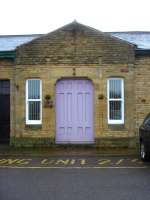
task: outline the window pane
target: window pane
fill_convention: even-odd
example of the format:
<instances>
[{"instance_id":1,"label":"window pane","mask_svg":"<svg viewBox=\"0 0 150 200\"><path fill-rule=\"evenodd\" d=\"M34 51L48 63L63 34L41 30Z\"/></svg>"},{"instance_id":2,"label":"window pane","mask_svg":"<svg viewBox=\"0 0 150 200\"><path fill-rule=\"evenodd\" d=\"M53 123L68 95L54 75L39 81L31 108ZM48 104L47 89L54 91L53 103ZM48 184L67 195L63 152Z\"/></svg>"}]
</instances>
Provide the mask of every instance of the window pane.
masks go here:
<instances>
[{"instance_id":1,"label":"window pane","mask_svg":"<svg viewBox=\"0 0 150 200\"><path fill-rule=\"evenodd\" d=\"M112 79L113 80L109 80L109 97L110 99L114 99L121 98L121 80L117 80L116 78L116 80Z\"/></svg>"},{"instance_id":2,"label":"window pane","mask_svg":"<svg viewBox=\"0 0 150 200\"><path fill-rule=\"evenodd\" d=\"M121 112L122 114L121 109L121 101L109 101L109 112L110 110L109 115L109 119L112 120L121 120L122 119Z\"/></svg>"},{"instance_id":3,"label":"window pane","mask_svg":"<svg viewBox=\"0 0 150 200\"><path fill-rule=\"evenodd\" d=\"M6 80L0 80L0 95L9 95L10 93L10 82Z\"/></svg>"},{"instance_id":4,"label":"window pane","mask_svg":"<svg viewBox=\"0 0 150 200\"><path fill-rule=\"evenodd\" d=\"M40 80L28 80L28 99L39 99L40 97Z\"/></svg>"},{"instance_id":5,"label":"window pane","mask_svg":"<svg viewBox=\"0 0 150 200\"><path fill-rule=\"evenodd\" d=\"M30 101L28 102L29 110L29 114L28 119L31 120L40 120L40 101Z\"/></svg>"}]
</instances>

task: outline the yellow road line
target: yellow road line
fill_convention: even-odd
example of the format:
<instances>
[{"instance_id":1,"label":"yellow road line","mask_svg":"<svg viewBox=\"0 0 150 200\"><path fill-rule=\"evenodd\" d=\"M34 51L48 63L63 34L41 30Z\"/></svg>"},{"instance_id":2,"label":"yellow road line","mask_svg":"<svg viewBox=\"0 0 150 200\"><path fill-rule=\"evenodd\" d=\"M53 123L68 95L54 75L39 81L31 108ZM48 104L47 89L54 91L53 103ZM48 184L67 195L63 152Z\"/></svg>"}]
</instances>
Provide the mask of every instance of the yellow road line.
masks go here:
<instances>
[{"instance_id":1,"label":"yellow road line","mask_svg":"<svg viewBox=\"0 0 150 200\"><path fill-rule=\"evenodd\" d=\"M99 164L98 162L99 165L104 165L110 163L112 161L109 159L102 159L104 160L99 160Z\"/></svg>"},{"instance_id":2,"label":"yellow road line","mask_svg":"<svg viewBox=\"0 0 150 200\"><path fill-rule=\"evenodd\" d=\"M90 167L91 166L87 167L88 166L84 167L80 166L72 167L60 167L56 166L58 167L46 166L0 166L0 168L15 169L120 169L118 168L123 169L139 169L150 168L150 167L146 166L121 166L115 167L111 166L105 167L100 166Z\"/></svg>"},{"instance_id":3,"label":"yellow road line","mask_svg":"<svg viewBox=\"0 0 150 200\"><path fill-rule=\"evenodd\" d=\"M132 159L131 162L138 162L139 161L140 163L140 160L136 158L134 159Z\"/></svg>"},{"instance_id":4,"label":"yellow road line","mask_svg":"<svg viewBox=\"0 0 150 200\"><path fill-rule=\"evenodd\" d=\"M116 165L120 165L124 160L125 159L121 159L117 161L116 164Z\"/></svg>"}]
</instances>

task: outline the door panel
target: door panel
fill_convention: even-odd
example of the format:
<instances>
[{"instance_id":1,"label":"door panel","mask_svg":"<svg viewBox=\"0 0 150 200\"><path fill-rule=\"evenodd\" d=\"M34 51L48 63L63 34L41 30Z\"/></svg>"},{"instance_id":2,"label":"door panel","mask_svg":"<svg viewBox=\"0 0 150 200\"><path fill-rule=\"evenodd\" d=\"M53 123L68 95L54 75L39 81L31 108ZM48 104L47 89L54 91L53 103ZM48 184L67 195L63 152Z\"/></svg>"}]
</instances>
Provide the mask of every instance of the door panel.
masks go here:
<instances>
[{"instance_id":1,"label":"door panel","mask_svg":"<svg viewBox=\"0 0 150 200\"><path fill-rule=\"evenodd\" d=\"M94 141L93 126L93 86L90 80L82 79L63 79L59 81L58 80L56 87L56 143L93 143Z\"/></svg>"},{"instance_id":2,"label":"door panel","mask_svg":"<svg viewBox=\"0 0 150 200\"><path fill-rule=\"evenodd\" d=\"M9 143L10 133L10 82L7 80L0 80L0 143Z\"/></svg>"}]
</instances>

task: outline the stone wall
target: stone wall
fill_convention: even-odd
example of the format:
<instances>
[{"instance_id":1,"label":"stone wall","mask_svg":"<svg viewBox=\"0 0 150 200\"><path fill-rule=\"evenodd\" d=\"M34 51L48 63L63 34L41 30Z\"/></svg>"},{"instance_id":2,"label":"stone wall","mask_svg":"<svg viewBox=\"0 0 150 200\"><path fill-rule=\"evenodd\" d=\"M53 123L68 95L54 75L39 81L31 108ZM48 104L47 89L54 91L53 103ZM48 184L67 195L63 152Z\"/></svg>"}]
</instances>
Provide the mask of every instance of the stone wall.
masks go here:
<instances>
[{"instance_id":1,"label":"stone wall","mask_svg":"<svg viewBox=\"0 0 150 200\"><path fill-rule=\"evenodd\" d=\"M124 41L120 39L113 37L106 33L104 33L84 25L74 22L55 31L45 35L32 41L17 48L17 52L16 63L22 65L47 64L71 64L75 65L82 64L84 65L89 64L99 64L102 58L102 63L109 64L117 63L119 64L134 63L134 50L135 46Z\"/></svg>"},{"instance_id":2,"label":"stone wall","mask_svg":"<svg viewBox=\"0 0 150 200\"><path fill-rule=\"evenodd\" d=\"M51 145L55 143L56 126L55 113L55 86L58 80L62 78L75 77L83 77L92 80L94 87L94 130L96 143L95 144L99 146L107 144L109 146L135 146L136 133L135 131L136 119L137 121L137 127L141 120L141 113L138 102L139 96L142 96L142 89L146 83L146 82L139 82L140 76L138 73L142 73L141 77L146 76L148 81L148 73L146 74L141 70L140 65L144 65L144 69L148 69L148 65L140 63L139 58L136 62L136 69L135 66L134 46L128 43L110 36L99 31L77 23L73 23L71 24L32 41L17 48L16 59L14 63L11 63L11 66L4 66L0 62L0 79L6 77L11 80L11 144L16 146ZM108 125L107 118L107 79L111 77L120 77L124 79L125 91L125 123L122 125ZM26 125L25 120L25 81L30 78L40 78L42 81L42 125ZM51 95L54 105L52 108L44 108L44 98L47 94ZM143 106L144 112L149 105L147 100L147 107ZM99 95L103 96L103 99L98 99ZM138 91L138 87L142 88ZM139 86L135 85L136 82Z\"/></svg>"},{"instance_id":3,"label":"stone wall","mask_svg":"<svg viewBox=\"0 0 150 200\"><path fill-rule=\"evenodd\" d=\"M118 64L108 65L100 64L98 65L80 65L76 66L72 65L38 65L28 66L20 65L16 66L15 77L15 85L17 85L15 92L15 106L16 104L15 117L16 120L15 125L15 137L20 138L32 138L32 142L34 137L38 142L37 138L45 140L44 138L49 138L49 143L54 143L55 139L55 132L56 134L55 125L56 124L55 117L55 85L57 81L61 78L74 77L83 77L91 79L94 85L94 127L95 137L98 145L102 144L100 138L109 138L135 138L135 110L134 79L134 65L128 64ZM110 77L119 77L124 78L125 86L125 125L108 125L107 120L107 79ZM42 88L43 110L42 125L25 125L25 81L30 78L40 78L42 81ZM44 98L47 94L52 96L52 99L54 103L54 108L44 108ZM98 95L103 95L104 99L98 99ZM73 76L74 70L75 72L75 76ZM14 144L16 140L13 138Z\"/></svg>"},{"instance_id":4,"label":"stone wall","mask_svg":"<svg viewBox=\"0 0 150 200\"><path fill-rule=\"evenodd\" d=\"M136 107L136 111L135 115L136 121L136 131L138 135L138 129L145 117L150 111L150 56L138 56L136 57L135 70L135 89L136 93L135 98L136 96L136 103L135 101Z\"/></svg>"}]
</instances>

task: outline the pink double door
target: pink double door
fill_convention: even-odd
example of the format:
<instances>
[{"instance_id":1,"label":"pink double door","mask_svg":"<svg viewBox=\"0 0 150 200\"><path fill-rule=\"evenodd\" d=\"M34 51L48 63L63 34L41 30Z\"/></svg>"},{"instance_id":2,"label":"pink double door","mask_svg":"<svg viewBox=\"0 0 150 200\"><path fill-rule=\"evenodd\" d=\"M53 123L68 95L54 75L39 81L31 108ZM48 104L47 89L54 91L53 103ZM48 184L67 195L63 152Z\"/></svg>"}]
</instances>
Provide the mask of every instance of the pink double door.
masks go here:
<instances>
[{"instance_id":1,"label":"pink double door","mask_svg":"<svg viewBox=\"0 0 150 200\"><path fill-rule=\"evenodd\" d=\"M78 143L93 143L94 141L93 124L93 85L91 81L86 79L62 79L57 82L56 87L56 143Z\"/></svg>"}]
</instances>

